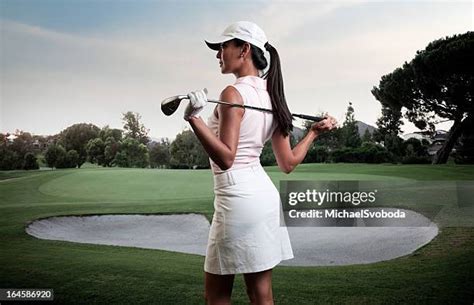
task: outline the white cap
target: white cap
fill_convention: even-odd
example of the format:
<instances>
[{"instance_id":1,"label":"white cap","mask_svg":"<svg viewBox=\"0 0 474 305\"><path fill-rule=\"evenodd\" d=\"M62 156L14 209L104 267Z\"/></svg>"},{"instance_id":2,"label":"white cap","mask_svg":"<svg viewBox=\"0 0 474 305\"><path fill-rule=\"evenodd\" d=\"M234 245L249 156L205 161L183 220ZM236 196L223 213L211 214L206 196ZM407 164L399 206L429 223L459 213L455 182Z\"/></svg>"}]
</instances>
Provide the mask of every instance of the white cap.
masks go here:
<instances>
[{"instance_id":1,"label":"white cap","mask_svg":"<svg viewBox=\"0 0 474 305\"><path fill-rule=\"evenodd\" d=\"M222 43L236 38L247 42L259 48L265 53L265 45L268 41L268 40L264 32L259 26L252 22L246 21L239 21L232 24L226 28L219 38L215 39L214 42L205 41L208 47L216 51L220 49Z\"/></svg>"}]
</instances>

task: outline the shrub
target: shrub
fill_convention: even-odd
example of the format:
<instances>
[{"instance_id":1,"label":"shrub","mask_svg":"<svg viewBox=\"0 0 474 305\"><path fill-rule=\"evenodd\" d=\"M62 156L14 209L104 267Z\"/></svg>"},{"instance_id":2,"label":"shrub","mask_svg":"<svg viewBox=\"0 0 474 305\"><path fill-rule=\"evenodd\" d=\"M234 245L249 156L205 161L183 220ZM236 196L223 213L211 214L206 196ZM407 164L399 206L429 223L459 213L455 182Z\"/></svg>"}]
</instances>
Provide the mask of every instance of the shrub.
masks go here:
<instances>
[{"instance_id":1,"label":"shrub","mask_svg":"<svg viewBox=\"0 0 474 305\"><path fill-rule=\"evenodd\" d=\"M393 162L394 158L392 154L385 148L375 143L369 142L364 142L361 147L355 148L350 148L346 147L341 149L334 150L330 155L330 160L334 162L361 163L378 163Z\"/></svg>"},{"instance_id":2,"label":"shrub","mask_svg":"<svg viewBox=\"0 0 474 305\"><path fill-rule=\"evenodd\" d=\"M429 164L432 162L430 157L424 156L419 156L414 155L410 156L405 156L402 160L401 162L404 164Z\"/></svg>"},{"instance_id":3,"label":"shrub","mask_svg":"<svg viewBox=\"0 0 474 305\"><path fill-rule=\"evenodd\" d=\"M311 147L302 163L320 163L327 162L329 158L329 151L327 147L325 146L315 145Z\"/></svg>"},{"instance_id":4,"label":"shrub","mask_svg":"<svg viewBox=\"0 0 474 305\"><path fill-rule=\"evenodd\" d=\"M24 158L23 169L28 170L32 170L39 169L39 164L38 164L36 156L33 153L29 152L27 153L26 153Z\"/></svg>"},{"instance_id":5,"label":"shrub","mask_svg":"<svg viewBox=\"0 0 474 305\"><path fill-rule=\"evenodd\" d=\"M0 147L0 170L13 170L19 168L21 165L19 158L17 153L13 151L3 147Z\"/></svg>"}]
</instances>

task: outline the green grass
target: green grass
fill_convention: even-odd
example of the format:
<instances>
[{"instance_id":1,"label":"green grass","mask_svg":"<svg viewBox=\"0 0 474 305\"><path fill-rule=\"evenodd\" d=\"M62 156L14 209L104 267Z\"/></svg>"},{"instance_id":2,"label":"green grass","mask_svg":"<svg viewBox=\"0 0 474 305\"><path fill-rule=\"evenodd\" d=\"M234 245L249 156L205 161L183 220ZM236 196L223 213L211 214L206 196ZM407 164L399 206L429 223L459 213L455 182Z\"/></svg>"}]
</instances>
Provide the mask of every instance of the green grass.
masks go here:
<instances>
[{"instance_id":1,"label":"green grass","mask_svg":"<svg viewBox=\"0 0 474 305\"><path fill-rule=\"evenodd\" d=\"M76 170L35 171L31 172L18 171L0 172L0 288L54 288L56 304L203 304L203 257L165 251L40 240L25 234L25 224L35 219L57 215L74 215L120 213L172 213L195 212L204 214L210 219L213 213L212 174L207 170L184 171L137 169L106 169L90 167ZM275 304L472 304L474 299L474 230L469 227L442 227L438 236L430 243L410 255L388 261L373 264L329 267L275 267L273 277ZM305 164L289 175L282 174L276 167L265 168L277 186L280 180L385 180L402 179L425 180L474 180L474 166L463 166L331 164ZM233 295L233 304L248 304L242 277L237 275Z\"/></svg>"}]
</instances>

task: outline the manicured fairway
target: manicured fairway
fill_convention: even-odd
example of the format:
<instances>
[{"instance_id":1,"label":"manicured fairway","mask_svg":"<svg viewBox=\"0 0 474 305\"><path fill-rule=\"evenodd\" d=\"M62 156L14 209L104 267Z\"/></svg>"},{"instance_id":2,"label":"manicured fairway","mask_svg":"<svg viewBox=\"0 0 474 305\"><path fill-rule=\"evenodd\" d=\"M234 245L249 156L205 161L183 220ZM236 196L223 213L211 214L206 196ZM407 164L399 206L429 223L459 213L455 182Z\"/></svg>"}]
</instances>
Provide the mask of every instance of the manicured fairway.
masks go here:
<instances>
[{"instance_id":1,"label":"manicured fairway","mask_svg":"<svg viewBox=\"0 0 474 305\"><path fill-rule=\"evenodd\" d=\"M83 168L85 169L25 172L0 172L0 288L54 288L56 304L203 304L203 257L165 251L40 240L25 234L24 227L28 222L40 218L58 215L125 213L178 213L195 212L205 214L210 220L213 212L212 176L209 170L172 170ZM438 236L429 244L410 255L393 260L374 264L333 267L278 267L274 269L274 295L276 304L474 304L474 227L442 227ZM388 165L341 164L310 164L300 166L290 175L281 174L276 167L265 168L277 186L280 179L317 180L385 180L402 179L425 180L474 180L474 166ZM233 295L233 304L248 304L242 277L237 275Z\"/></svg>"}]
</instances>

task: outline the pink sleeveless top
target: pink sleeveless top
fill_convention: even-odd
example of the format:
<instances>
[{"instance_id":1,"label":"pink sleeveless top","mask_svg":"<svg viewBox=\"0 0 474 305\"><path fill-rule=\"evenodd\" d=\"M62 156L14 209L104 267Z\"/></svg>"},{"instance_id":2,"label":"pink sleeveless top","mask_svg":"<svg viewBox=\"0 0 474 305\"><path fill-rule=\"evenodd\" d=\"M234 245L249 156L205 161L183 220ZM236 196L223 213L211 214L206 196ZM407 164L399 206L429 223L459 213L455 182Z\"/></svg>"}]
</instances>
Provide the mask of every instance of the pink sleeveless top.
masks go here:
<instances>
[{"instance_id":1,"label":"pink sleeveless top","mask_svg":"<svg viewBox=\"0 0 474 305\"><path fill-rule=\"evenodd\" d=\"M233 165L227 171L248 167L260 163L260 155L266 141L270 139L277 126L273 118L274 114L250 109L245 109L241 124L238 145L235 159ZM244 105L249 105L263 108L272 109L271 101L266 88L267 81L259 77L253 76L245 76L237 79L233 86L241 95ZM213 110L213 114L208 118L208 126L218 137L218 119ZM214 174L225 172L216 164L210 159L211 168Z\"/></svg>"}]
</instances>

